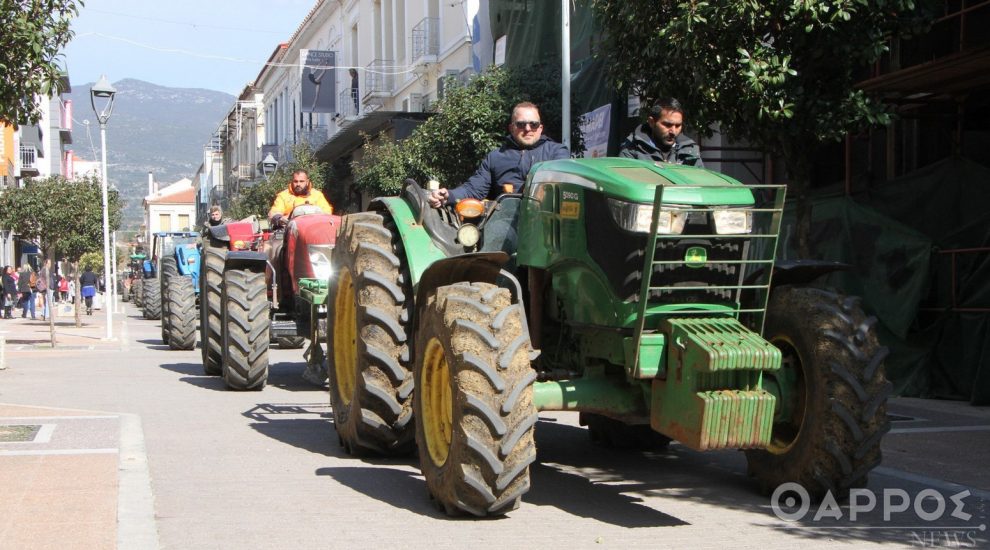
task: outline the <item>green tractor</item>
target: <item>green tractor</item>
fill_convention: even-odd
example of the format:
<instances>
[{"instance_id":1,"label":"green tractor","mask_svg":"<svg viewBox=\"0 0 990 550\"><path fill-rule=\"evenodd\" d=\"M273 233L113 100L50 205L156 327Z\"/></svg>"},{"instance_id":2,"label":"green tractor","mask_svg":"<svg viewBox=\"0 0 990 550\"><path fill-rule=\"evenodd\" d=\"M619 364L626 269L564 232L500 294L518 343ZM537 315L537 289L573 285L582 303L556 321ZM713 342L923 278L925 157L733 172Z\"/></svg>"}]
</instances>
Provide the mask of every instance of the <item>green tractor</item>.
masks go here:
<instances>
[{"instance_id":1,"label":"green tractor","mask_svg":"<svg viewBox=\"0 0 990 550\"><path fill-rule=\"evenodd\" d=\"M840 499L880 462L880 440L889 428L884 406L891 389L881 366L887 351L876 343L875 319L864 314L857 299L806 285L835 265L810 262L774 262L784 201L783 186L747 186L717 173L691 167L605 158L544 162L533 167L522 194L506 194L493 201L460 201L455 208L431 209L424 188L408 180L402 196L374 200L368 212L345 216L334 251L329 301L330 392L336 431L347 453L397 455L417 449L430 496L447 515L497 516L515 508L530 486L529 465L536 460L534 433L539 411L579 411L593 441L618 447L661 448L673 439L694 450L741 449L764 492L794 481L818 498L829 492Z\"/></svg>"}]
</instances>

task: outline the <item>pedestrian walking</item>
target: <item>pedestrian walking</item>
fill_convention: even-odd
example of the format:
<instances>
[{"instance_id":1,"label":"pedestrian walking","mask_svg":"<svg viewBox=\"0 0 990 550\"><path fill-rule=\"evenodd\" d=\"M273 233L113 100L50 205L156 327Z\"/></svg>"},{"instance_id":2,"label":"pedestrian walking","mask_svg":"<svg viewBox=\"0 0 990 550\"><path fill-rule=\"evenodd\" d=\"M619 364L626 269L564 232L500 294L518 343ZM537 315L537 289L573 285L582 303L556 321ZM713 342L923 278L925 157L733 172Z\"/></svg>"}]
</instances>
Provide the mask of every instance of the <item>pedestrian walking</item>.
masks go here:
<instances>
[{"instance_id":1,"label":"pedestrian walking","mask_svg":"<svg viewBox=\"0 0 990 550\"><path fill-rule=\"evenodd\" d=\"M71 299L69 297L70 283L67 277L60 276L59 286L58 286L62 301L68 301Z\"/></svg>"},{"instance_id":2,"label":"pedestrian walking","mask_svg":"<svg viewBox=\"0 0 990 550\"><path fill-rule=\"evenodd\" d=\"M3 268L2 279L2 295L0 295L0 302L2 302L4 319L13 319L12 312L13 307L16 302L17 290L17 284L14 275L14 270L12 266L8 265Z\"/></svg>"},{"instance_id":3,"label":"pedestrian walking","mask_svg":"<svg viewBox=\"0 0 990 550\"><path fill-rule=\"evenodd\" d=\"M87 315L92 315L93 298L96 293L96 289L98 282L98 277L93 272L91 267L87 266L80 277L81 295L85 300Z\"/></svg>"},{"instance_id":4,"label":"pedestrian walking","mask_svg":"<svg viewBox=\"0 0 990 550\"><path fill-rule=\"evenodd\" d=\"M29 264L24 264L20 270L17 285L17 289L21 298L22 318L25 318L30 310L31 319L36 319L36 314L34 288L37 283L37 277L33 270Z\"/></svg>"},{"instance_id":5,"label":"pedestrian walking","mask_svg":"<svg viewBox=\"0 0 990 550\"><path fill-rule=\"evenodd\" d=\"M44 320L48 319L50 315L50 292L51 274L46 260L39 272L37 278L35 290L39 297L41 304L41 319Z\"/></svg>"}]
</instances>

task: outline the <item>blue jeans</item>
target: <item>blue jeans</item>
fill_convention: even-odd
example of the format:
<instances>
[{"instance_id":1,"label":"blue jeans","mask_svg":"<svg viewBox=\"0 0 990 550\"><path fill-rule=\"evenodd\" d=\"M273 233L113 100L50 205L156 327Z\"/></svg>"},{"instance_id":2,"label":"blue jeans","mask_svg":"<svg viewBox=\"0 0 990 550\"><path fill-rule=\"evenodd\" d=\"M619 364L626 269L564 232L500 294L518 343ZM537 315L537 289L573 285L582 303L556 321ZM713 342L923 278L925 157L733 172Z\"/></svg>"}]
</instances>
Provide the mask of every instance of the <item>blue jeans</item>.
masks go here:
<instances>
[{"instance_id":1,"label":"blue jeans","mask_svg":"<svg viewBox=\"0 0 990 550\"><path fill-rule=\"evenodd\" d=\"M30 310L32 320L36 316L35 299L35 292L31 291L29 292L22 293L23 302L22 307L22 317L25 317Z\"/></svg>"}]
</instances>

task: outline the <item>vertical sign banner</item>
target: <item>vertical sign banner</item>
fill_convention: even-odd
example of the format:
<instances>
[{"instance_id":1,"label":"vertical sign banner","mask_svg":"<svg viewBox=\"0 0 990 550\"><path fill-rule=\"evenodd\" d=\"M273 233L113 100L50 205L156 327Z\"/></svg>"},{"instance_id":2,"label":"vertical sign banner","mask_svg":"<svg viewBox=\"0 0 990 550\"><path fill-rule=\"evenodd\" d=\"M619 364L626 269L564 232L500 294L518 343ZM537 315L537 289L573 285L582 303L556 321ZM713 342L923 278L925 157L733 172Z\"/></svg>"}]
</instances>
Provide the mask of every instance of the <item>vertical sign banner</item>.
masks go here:
<instances>
[{"instance_id":1,"label":"vertical sign banner","mask_svg":"<svg viewBox=\"0 0 990 550\"><path fill-rule=\"evenodd\" d=\"M607 156L608 141L610 126L611 104L606 104L582 115L580 127L584 138L585 150L583 154L585 158L595 158Z\"/></svg>"},{"instance_id":2,"label":"vertical sign banner","mask_svg":"<svg viewBox=\"0 0 990 550\"><path fill-rule=\"evenodd\" d=\"M336 72L335 51L301 49L300 56L304 61L301 77L301 95L300 100L301 112L314 113L336 113Z\"/></svg>"}]
</instances>

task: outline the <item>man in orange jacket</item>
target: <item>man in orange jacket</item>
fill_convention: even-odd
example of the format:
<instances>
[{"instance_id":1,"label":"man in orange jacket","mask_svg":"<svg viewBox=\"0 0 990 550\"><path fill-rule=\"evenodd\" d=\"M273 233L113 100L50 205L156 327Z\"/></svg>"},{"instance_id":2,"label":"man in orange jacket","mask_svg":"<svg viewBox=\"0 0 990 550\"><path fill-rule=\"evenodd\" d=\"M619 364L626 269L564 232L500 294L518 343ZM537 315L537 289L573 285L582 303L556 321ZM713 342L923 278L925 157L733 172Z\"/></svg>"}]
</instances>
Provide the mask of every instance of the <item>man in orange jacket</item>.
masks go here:
<instances>
[{"instance_id":1,"label":"man in orange jacket","mask_svg":"<svg viewBox=\"0 0 990 550\"><path fill-rule=\"evenodd\" d=\"M317 206L328 214L333 214L333 209L321 191L312 188L307 170L299 169L292 172L292 179L287 189L279 193L276 197L273 205L268 214L271 223L271 227L276 228L282 226L295 207L308 204Z\"/></svg>"}]
</instances>

